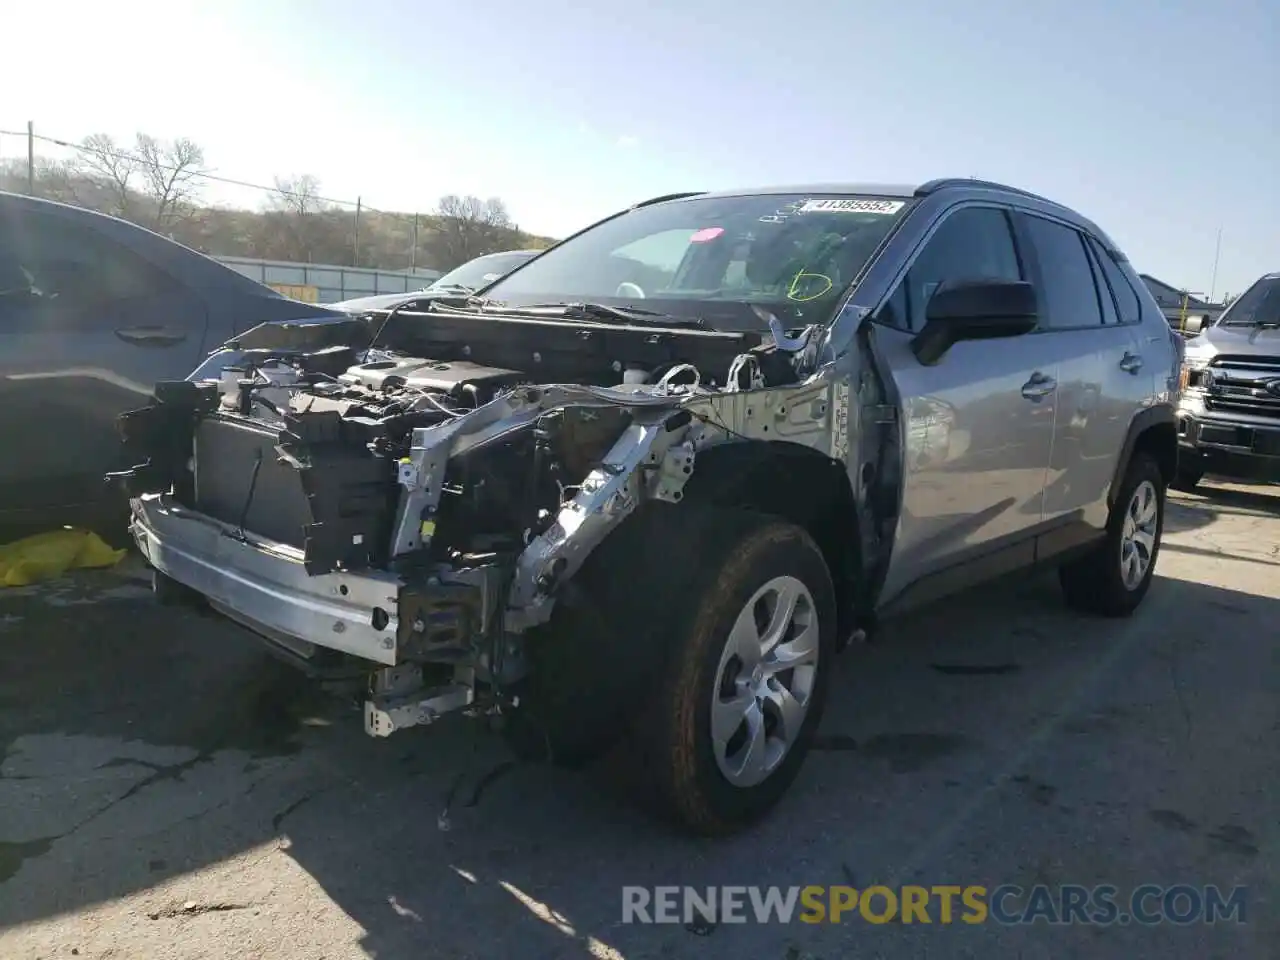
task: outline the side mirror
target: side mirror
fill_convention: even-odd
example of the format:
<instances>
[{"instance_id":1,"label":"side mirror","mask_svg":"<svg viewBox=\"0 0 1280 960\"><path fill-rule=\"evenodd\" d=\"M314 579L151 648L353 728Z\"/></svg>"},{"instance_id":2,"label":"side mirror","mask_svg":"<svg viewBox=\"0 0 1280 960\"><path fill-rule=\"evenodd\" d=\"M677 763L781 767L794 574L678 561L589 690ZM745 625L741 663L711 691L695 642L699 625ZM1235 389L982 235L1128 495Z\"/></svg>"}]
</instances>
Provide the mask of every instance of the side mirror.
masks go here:
<instances>
[{"instance_id":1,"label":"side mirror","mask_svg":"<svg viewBox=\"0 0 1280 960\"><path fill-rule=\"evenodd\" d=\"M934 365L955 343L965 340L993 339L1022 335L1035 329L1039 320L1036 290L1029 282L989 279L944 282L934 293L926 306L926 325L912 341L912 350L921 364Z\"/></svg>"}]
</instances>

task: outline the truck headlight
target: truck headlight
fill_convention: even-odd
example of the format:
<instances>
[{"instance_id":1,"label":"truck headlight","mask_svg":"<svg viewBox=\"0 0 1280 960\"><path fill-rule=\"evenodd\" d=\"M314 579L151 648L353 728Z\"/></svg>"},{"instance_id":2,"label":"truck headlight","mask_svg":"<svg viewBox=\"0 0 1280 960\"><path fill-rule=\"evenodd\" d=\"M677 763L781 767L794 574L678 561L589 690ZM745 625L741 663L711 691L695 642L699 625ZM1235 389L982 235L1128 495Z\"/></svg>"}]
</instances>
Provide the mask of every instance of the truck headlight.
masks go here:
<instances>
[{"instance_id":1,"label":"truck headlight","mask_svg":"<svg viewBox=\"0 0 1280 960\"><path fill-rule=\"evenodd\" d=\"M1192 363L1184 361L1181 365L1179 379L1179 392L1185 392L1188 388L1203 389L1208 385L1208 372L1206 366L1202 363Z\"/></svg>"}]
</instances>

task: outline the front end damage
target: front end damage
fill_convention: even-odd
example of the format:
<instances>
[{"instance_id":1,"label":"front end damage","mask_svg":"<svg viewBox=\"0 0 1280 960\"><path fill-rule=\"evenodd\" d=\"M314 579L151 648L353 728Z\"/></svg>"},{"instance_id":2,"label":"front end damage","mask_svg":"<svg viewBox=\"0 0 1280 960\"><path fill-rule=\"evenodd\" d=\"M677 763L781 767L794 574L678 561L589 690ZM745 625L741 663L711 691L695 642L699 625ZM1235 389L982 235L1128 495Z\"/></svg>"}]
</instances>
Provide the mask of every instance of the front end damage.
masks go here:
<instances>
[{"instance_id":1,"label":"front end damage","mask_svg":"<svg viewBox=\"0 0 1280 960\"><path fill-rule=\"evenodd\" d=\"M849 380L817 360L814 328L797 340L690 342L703 333L671 334L667 362L585 364L583 378L616 382L540 386L514 364L489 367L493 351L437 343L420 350L223 350L189 380L159 384L152 404L121 418L123 440L138 466L116 477L132 496L132 532L164 595L188 598L256 632L279 654L320 675L359 677L366 686L365 731L379 737L459 711L500 713L527 672L526 643L532 631L549 622L562 589L610 532L647 500L678 504L702 454L725 444L780 442L804 446L844 464L849 452ZM575 338L630 336L652 348L667 334L576 326ZM727 376L707 376L706 367L726 357ZM670 359L701 351L699 364Z\"/></svg>"}]
</instances>

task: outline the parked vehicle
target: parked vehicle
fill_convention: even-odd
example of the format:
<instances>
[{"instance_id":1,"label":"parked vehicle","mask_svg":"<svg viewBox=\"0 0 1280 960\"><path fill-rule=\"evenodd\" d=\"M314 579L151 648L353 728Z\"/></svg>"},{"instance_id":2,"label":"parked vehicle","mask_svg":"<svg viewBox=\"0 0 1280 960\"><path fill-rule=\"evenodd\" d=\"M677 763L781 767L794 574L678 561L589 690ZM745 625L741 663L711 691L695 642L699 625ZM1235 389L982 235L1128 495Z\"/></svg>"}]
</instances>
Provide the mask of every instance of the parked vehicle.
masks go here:
<instances>
[{"instance_id":1,"label":"parked vehicle","mask_svg":"<svg viewBox=\"0 0 1280 960\"><path fill-rule=\"evenodd\" d=\"M0 431L6 455L0 458L0 518L7 521L35 512L57 516L66 510L100 502L107 491L102 474L116 466L120 450L116 418L147 400L157 379L184 379L210 351L238 332L261 322L336 315L333 311L287 299L207 257L133 224L76 207L0 192Z\"/></svg>"},{"instance_id":2,"label":"parked vehicle","mask_svg":"<svg viewBox=\"0 0 1280 960\"><path fill-rule=\"evenodd\" d=\"M351 313L361 313L374 310L387 310L437 294L450 296L469 295L498 279L539 254L542 250L517 250L482 255L455 268L421 290L356 298L332 304L332 308Z\"/></svg>"},{"instance_id":3,"label":"parked vehicle","mask_svg":"<svg viewBox=\"0 0 1280 960\"><path fill-rule=\"evenodd\" d=\"M1217 322L1186 340L1181 399L1178 408L1179 461L1174 488L1193 491L1207 472L1247 479L1280 480L1280 272L1262 276L1225 310Z\"/></svg>"},{"instance_id":4,"label":"parked vehicle","mask_svg":"<svg viewBox=\"0 0 1280 960\"><path fill-rule=\"evenodd\" d=\"M318 674L365 683L365 730L378 737L458 711L499 719L520 753L576 763L627 737L661 811L697 833L729 833L763 815L784 794L808 752L830 689L833 654L890 614L1006 573L1055 564L1070 605L1110 617L1133 613L1152 583L1177 445L1173 406L1180 360L1175 337L1125 257L1095 224L1057 203L1008 187L965 179L909 187L829 186L675 195L640 204L580 232L467 301L438 301L330 350L217 354L192 382L160 385L155 401L122 422L132 461L133 530L163 599L205 604L255 631L279 654Z\"/></svg>"}]
</instances>

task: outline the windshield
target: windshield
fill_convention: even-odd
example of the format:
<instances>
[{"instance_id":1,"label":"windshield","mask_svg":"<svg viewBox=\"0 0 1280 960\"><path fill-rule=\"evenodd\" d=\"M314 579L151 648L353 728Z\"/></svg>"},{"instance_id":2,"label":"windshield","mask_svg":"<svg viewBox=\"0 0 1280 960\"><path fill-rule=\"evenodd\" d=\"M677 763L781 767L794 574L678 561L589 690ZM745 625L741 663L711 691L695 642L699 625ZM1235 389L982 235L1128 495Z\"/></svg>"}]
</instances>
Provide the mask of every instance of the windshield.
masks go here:
<instances>
[{"instance_id":1,"label":"windshield","mask_svg":"<svg viewBox=\"0 0 1280 960\"><path fill-rule=\"evenodd\" d=\"M515 251L485 255L474 259L445 274L432 284L428 289L442 287L464 287L469 291L473 291L499 278L536 255L536 251Z\"/></svg>"},{"instance_id":2,"label":"windshield","mask_svg":"<svg viewBox=\"0 0 1280 960\"><path fill-rule=\"evenodd\" d=\"M1223 326L1241 325L1280 324L1280 276L1270 276L1262 278L1256 282L1238 298L1222 316L1219 322Z\"/></svg>"},{"instance_id":3,"label":"windshield","mask_svg":"<svg viewBox=\"0 0 1280 960\"><path fill-rule=\"evenodd\" d=\"M856 279L891 228L908 208L907 200L847 195L755 195L724 197L698 197L640 207L598 225L565 242L486 290L485 297L511 307L552 302L588 302L637 307L679 316L701 317L720 329L758 329L762 323L749 308L754 303L772 310L785 322L806 324L828 320L841 293Z\"/></svg>"}]
</instances>

